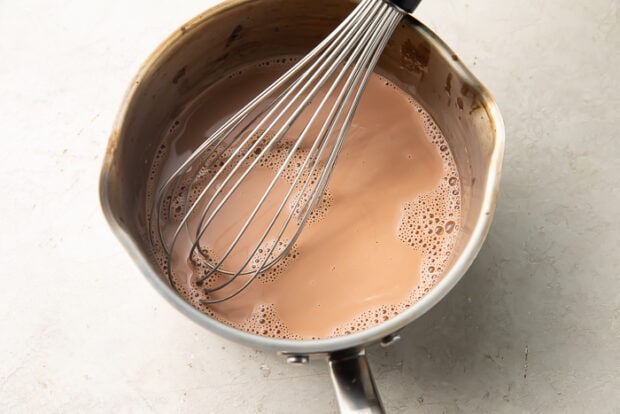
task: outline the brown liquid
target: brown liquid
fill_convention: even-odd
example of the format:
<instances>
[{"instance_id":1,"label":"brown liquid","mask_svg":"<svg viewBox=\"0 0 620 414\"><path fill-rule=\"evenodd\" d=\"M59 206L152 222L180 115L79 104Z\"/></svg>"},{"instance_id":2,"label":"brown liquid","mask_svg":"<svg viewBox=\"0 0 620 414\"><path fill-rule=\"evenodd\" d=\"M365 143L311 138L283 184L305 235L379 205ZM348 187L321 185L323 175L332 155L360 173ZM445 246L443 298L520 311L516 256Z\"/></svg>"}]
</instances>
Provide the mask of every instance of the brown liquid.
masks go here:
<instances>
[{"instance_id":1,"label":"brown liquid","mask_svg":"<svg viewBox=\"0 0 620 414\"><path fill-rule=\"evenodd\" d=\"M342 335L367 328L390 318L416 302L439 281L447 266L460 224L460 183L451 153L443 136L430 117L412 98L381 77L373 74L367 87L343 146L326 194L288 256L263 274L238 296L221 304L206 306L199 301L207 296L195 282L200 269L187 260L189 241L180 241L172 256L174 286L186 300L210 316L243 330L266 336L298 339L321 338ZM163 139L161 150L153 166L149 190L150 195L205 137L273 80L284 70L277 60L249 68L213 85L186 108ZM214 223L211 240L205 241L216 251L221 251L232 238L228 224L237 222L248 213L252 190L274 174L269 161L279 161L275 153L253 171L250 182L238 193L237 208L230 209ZM159 247L154 245L154 253L164 273L169 263ZM282 197L288 188L285 178L275 186L276 195ZM258 234L250 234L239 243L250 247ZM230 258L228 264L238 259Z\"/></svg>"}]
</instances>

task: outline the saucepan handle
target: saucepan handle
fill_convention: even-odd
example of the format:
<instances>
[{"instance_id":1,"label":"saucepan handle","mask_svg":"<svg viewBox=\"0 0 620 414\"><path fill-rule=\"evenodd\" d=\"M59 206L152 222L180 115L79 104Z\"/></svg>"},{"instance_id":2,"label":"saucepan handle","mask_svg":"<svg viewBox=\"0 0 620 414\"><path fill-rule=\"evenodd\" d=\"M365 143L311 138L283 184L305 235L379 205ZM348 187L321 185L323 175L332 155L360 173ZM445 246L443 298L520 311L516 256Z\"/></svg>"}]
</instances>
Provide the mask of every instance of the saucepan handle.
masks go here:
<instances>
[{"instance_id":1,"label":"saucepan handle","mask_svg":"<svg viewBox=\"0 0 620 414\"><path fill-rule=\"evenodd\" d=\"M421 1L422 0L391 0L391 2L395 4L401 8L405 11L409 13L412 13L417 7Z\"/></svg>"},{"instance_id":2,"label":"saucepan handle","mask_svg":"<svg viewBox=\"0 0 620 414\"><path fill-rule=\"evenodd\" d=\"M331 377L335 390L340 412L344 414L386 414L369 367L364 348L334 352L329 355L329 364Z\"/></svg>"}]
</instances>

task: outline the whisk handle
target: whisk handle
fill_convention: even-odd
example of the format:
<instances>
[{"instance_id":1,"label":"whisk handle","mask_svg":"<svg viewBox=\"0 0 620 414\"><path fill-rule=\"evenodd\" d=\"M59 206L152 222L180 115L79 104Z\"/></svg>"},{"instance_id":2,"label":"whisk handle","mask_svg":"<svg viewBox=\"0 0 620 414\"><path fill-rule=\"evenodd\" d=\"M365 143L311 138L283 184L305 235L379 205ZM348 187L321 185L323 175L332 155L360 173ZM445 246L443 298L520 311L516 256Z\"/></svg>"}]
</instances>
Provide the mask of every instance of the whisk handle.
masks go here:
<instances>
[{"instance_id":1,"label":"whisk handle","mask_svg":"<svg viewBox=\"0 0 620 414\"><path fill-rule=\"evenodd\" d=\"M382 403L369 367L364 349L351 349L332 353L329 357L329 365L331 377L335 390L340 413L345 414L385 414L385 410Z\"/></svg>"},{"instance_id":2,"label":"whisk handle","mask_svg":"<svg viewBox=\"0 0 620 414\"><path fill-rule=\"evenodd\" d=\"M412 13L417 7L421 1L422 0L390 0L391 2L403 10L409 13Z\"/></svg>"}]
</instances>

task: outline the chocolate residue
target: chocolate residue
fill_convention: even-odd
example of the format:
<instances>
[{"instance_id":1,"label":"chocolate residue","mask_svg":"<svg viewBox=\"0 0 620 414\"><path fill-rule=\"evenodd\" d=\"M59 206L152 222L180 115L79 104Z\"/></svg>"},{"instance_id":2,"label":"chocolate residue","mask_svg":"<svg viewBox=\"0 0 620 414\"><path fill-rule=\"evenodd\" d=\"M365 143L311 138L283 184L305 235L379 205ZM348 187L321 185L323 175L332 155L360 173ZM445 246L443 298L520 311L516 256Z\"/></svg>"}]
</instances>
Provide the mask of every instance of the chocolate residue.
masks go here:
<instances>
[{"instance_id":1,"label":"chocolate residue","mask_svg":"<svg viewBox=\"0 0 620 414\"><path fill-rule=\"evenodd\" d=\"M431 49L429 44L427 42L423 42L415 46L410 39L406 39L401 46L401 63L407 70L423 74L427 72Z\"/></svg>"},{"instance_id":2,"label":"chocolate residue","mask_svg":"<svg viewBox=\"0 0 620 414\"><path fill-rule=\"evenodd\" d=\"M460 110L463 110L463 101L461 97L457 97L456 101L457 105Z\"/></svg>"},{"instance_id":3,"label":"chocolate residue","mask_svg":"<svg viewBox=\"0 0 620 414\"><path fill-rule=\"evenodd\" d=\"M177 84L181 78L185 75L187 68L187 66L183 66L175 75L172 80L173 85L174 84Z\"/></svg>"},{"instance_id":4,"label":"chocolate residue","mask_svg":"<svg viewBox=\"0 0 620 414\"><path fill-rule=\"evenodd\" d=\"M472 105L469 112L470 115L475 111L481 108L482 106L478 103L472 103Z\"/></svg>"},{"instance_id":5,"label":"chocolate residue","mask_svg":"<svg viewBox=\"0 0 620 414\"><path fill-rule=\"evenodd\" d=\"M461 95L466 96L469 92L469 85L467 84L463 84L460 91Z\"/></svg>"},{"instance_id":6,"label":"chocolate residue","mask_svg":"<svg viewBox=\"0 0 620 414\"><path fill-rule=\"evenodd\" d=\"M225 53L217 58L214 62L217 63L225 61L228 58L229 54L230 53Z\"/></svg>"},{"instance_id":7,"label":"chocolate residue","mask_svg":"<svg viewBox=\"0 0 620 414\"><path fill-rule=\"evenodd\" d=\"M448 73L448 75L446 79L446 82L444 90L446 91L449 96L451 96L451 89L452 73Z\"/></svg>"},{"instance_id":8,"label":"chocolate residue","mask_svg":"<svg viewBox=\"0 0 620 414\"><path fill-rule=\"evenodd\" d=\"M451 56L454 61L458 61L458 56L456 54L452 54Z\"/></svg>"},{"instance_id":9,"label":"chocolate residue","mask_svg":"<svg viewBox=\"0 0 620 414\"><path fill-rule=\"evenodd\" d=\"M226 42L226 47L229 47L231 43L238 39L239 39L240 36L243 29L243 25L237 25L233 30Z\"/></svg>"}]
</instances>

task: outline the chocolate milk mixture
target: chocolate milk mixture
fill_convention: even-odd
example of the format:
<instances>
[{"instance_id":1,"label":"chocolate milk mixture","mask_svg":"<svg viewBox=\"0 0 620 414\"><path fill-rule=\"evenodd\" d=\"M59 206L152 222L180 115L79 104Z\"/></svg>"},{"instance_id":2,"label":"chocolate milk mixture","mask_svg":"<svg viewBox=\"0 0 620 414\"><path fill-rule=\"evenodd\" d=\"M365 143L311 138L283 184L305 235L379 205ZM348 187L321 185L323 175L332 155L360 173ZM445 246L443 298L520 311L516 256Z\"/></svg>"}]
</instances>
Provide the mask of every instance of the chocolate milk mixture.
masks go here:
<instances>
[{"instance_id":1,"label":"chocolate milk mixture","mask_svg":"<svg viewBox=\"0 0 620 414\"><path fill-rule=\"evenodd\" d=\"M237 328L260 335L292 339L324 338L348 334L373 326L398 314L424 296L441 278L447 267L460 225L460 181L450 150L441 132L427 113L408 95L380 76L373 74L357 110L326 192L288 256L263 274L238 296L220 304L206 305L201 302L206 296L196 279L201 270L188 259L186 246L173 253L171 264L158 245L153 246L153 253L164 274L171 265L173 286L187 301L211 317ZM148 195L153 194L182 161L214 130L282 73L292 59L282 58L248 67L213 85L185 108L164 137L152 169ZM253 172L250 183L239 195L238 206L244 206L244 195L252 191L252 183L261 181L279 157L275 152ZM211 243L216 246L219 240L226 238L227 221L240 220L246 212L231 211L218 223ZM274 191L283 193L286 187L285 177ZM153 201L147 198L148 210Z\"/></svg>"}]
</instances>

